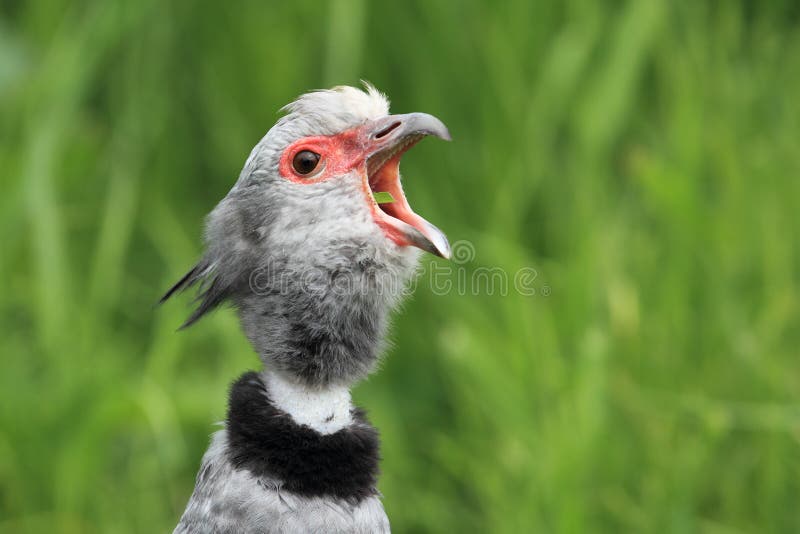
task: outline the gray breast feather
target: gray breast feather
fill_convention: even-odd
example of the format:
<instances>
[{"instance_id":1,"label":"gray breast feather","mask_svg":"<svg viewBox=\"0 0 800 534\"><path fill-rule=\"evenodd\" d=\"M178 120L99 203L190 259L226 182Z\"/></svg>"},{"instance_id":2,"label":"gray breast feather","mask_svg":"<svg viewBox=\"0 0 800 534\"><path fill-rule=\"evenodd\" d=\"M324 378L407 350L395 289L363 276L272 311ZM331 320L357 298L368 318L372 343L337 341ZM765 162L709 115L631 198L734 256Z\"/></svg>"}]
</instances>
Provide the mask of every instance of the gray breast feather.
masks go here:
<instances>
[{"instance_id":1,"label":"gray breast feather","mask_svg":"<svg viewBox=\"0 0 800 534\"><path fill-rule=\"evenodd\" d=\"M183 515L173 534L267 534L292 533L390 533L387 516L378 497L367 498L357 505L351 505L344 501L322 498L304 498L282 490L277 481L254 478L248 471L234 469L228 460L226 452L227 440L226 431L222 430L215 433L208 451L204 455L194 491Z\"/></svg>"}]
</instances>

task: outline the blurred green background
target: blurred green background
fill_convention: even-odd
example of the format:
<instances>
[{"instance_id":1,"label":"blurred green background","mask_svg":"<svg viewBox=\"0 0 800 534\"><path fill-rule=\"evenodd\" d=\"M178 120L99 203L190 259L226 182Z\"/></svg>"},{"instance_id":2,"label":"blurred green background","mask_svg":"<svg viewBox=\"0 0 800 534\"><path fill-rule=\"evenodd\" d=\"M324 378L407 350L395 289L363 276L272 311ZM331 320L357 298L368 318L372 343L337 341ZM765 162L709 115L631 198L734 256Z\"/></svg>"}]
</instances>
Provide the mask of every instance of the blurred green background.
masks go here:
<instances>
[{"instance_id":1,"label":"blurred green background","mask_svg":"<svg viewBox=\"0 0 800 534\"><path fill-rule=\"evenodd\" d=\"M534 295L484 291L435 294L426 275L394 323L392 347L381 371L354 392L382 432L385 505L396 532L710 533L800 532L800 9L796 1L516 1L312 2L4 1L0 12L0 533L115 533L171 531L185 506L214 422L224 419L227 387L241 372L259 365L230 310L219 311L186 332L174 332L189 310L189 297L155 309L156 298L199 257L202 218L231 187L251 147L276 120L278 108L309 89L369 79L390 96L395 112L427 111L445 120L455 142L425 141L403 161L406 189L414 207L450 235L475 247L470 261L448 265L470 277L479 268L535 269Z\"/></svg>"}]
</instances>

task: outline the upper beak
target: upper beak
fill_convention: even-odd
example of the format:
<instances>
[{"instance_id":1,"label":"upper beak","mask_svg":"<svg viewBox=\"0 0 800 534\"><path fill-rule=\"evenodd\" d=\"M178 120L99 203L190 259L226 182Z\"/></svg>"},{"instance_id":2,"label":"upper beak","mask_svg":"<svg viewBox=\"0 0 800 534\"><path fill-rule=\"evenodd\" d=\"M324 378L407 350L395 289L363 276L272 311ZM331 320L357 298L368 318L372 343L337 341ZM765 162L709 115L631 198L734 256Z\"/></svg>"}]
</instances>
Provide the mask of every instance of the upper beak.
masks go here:
<instances>
[{"instance_id":1,"label":"upper beak","mask_svg":"<svg viewBox=\"0 0 800 534\"><path fill-rule=\"evenodd\" d=\"M431 135L448 141L452 140L449 131L442 121L432 115L424 113L411 113L407 114L391 115L372 121L371 126L373 130L373 139L378 140L384 138L395 139L417 134L425 136Z\"/></svg>"},{"instance_id":2,"label":"upper beak","mask_svg":"<svg viewBox=\"0 0 800 534\"><path fill-rule=\"evenodd\" d=\"M423 113L410 113L399 115L392 115L371 121L362 126L363 137L367 163L367 178L370 194L376 192L388 192L394 197L394 202L377 205L375 212L377 222L384 230L390 238L400 245L411 245L441 257L449 259L451 252L449 243L444 233L435 226L415 213L410 207L401 187L399 176L399 162L402 155L425 136L434 136L448 141L452 139L447 128L440 120L431 115Z\"/></svg>"}]
</instances>

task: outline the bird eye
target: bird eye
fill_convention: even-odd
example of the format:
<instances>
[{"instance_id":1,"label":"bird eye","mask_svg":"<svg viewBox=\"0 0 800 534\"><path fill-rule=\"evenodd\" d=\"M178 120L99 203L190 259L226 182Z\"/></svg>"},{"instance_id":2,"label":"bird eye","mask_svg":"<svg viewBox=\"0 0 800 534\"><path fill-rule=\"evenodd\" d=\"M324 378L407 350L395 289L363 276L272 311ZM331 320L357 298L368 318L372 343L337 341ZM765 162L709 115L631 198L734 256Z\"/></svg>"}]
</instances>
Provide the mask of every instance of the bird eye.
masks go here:
<instances>
[{"instance_id":1,"label":"bird eye","mask_svg":"<svg viewBox=\"0 0 800 534\"><path fill-rule=\"evenodd\" d=\"M314 152L307 150L303 150L296 154L293 159L293 169L299 174L306 175L315 170L318 165L320 159L320 155Z\"/></svg>"}]
</instances>

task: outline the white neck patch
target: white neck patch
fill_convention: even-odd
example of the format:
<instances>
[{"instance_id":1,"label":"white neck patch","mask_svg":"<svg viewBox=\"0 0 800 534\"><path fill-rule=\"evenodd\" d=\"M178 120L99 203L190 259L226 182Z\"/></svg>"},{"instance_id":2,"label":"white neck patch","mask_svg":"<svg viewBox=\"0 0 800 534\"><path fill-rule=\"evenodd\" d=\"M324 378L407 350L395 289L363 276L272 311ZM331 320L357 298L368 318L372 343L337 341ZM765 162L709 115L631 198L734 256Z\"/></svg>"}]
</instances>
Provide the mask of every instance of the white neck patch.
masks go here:
<instances>
[{"instance_id":1,"label":"white neck patch","mask_svg":"<svg viewBox=\"0 0 800 534\"><path fill-rule=\"evenodd\" d=\"M330 434L350 425L352 421L351 414L351 398L349 389L344 386L330 386L326 388L312 388L286 379L273 372L264 371L262 375L271 400L274 406L290 415L294 422L300 425L305 425L322 434Z\"/></svg>"}]
</instances>

